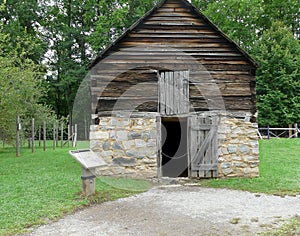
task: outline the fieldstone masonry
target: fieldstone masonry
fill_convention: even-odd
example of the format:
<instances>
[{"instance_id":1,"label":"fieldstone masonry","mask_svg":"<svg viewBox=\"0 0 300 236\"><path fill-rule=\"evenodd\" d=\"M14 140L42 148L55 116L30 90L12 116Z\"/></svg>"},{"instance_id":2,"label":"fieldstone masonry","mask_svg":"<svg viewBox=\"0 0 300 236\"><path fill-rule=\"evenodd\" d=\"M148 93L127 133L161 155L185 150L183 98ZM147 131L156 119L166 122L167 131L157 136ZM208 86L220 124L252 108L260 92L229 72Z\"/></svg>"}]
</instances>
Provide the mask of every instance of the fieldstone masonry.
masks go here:
<instances>
[{"instance_id":1,"label":"fieldstone masonry","mask_svg":"<svg viewBox=\"0 0 300 236\"><path fill-rule=\"evenodd\" d=\"M155 118L138 118L116 117L99 117L99 125L92 125L90 133L90 148L101 156L108 165L98 169L96 174L101 175L125 176L146 178L157 177L158 169L158 161L157 126ZM220 124L218 128L218 171L219 177L255 177L259 175L259 156L258 139L256 131L257 125L247 121L240 119L225 116L220 119Z\"/></svg>"},{"instance_id":2,"label":"fieldstone masonry","mask_svg":"<svg viewBox=\"0 0 300 236\"><path fill-rule=\"evenodd\" d=\"M257 131L257 124L245 121L244 119L239 119L226 117L222 117L220 123L218 130L218 171L219 177L257 177L259 174L259 151Z\"/></svg>"},{"instance_id":3,"label":"fieldstone masonry","mask_svg":"<svg viewBox=\"0 0 300 236\"><path fill-rule=\"evenodd\" d=\"M95 125L91 126L90 137L90 146L93 151L97 153L108 163L108 167L100 168L98 169L98 173L102 175L128 176L135 177L142 177L144 178L157 176L157 143L156 118L141 118L107 117L100 117L99 125Z\"/></svg>"}]
</instances>

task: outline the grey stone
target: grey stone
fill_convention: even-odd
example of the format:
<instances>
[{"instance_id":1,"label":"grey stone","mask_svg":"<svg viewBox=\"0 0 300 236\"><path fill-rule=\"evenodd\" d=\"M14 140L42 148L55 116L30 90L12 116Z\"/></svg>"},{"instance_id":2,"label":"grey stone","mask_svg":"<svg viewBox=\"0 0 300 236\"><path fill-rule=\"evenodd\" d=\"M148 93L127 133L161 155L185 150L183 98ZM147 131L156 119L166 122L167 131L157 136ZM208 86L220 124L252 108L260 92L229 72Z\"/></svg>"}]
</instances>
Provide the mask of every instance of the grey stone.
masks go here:
<instances>
[{"instance_id":1,"label":"grey stone","mask_svg":"<svg viewBox=\"0 0 300 236\"><path fill-rule=\"evenodd\" d=\"M130 132L128 135L128 139L131 140L136 139L140 139L141 137L141 133L137 132Z\"/></svg>"},{"instance_id":2,"label":"grey stone","mask_svg":"<svg viewBox=\"0 0 300 236\"><path fill-rule=\"evenodd\" d=\"M119 150L123 150L122 146L117 142L114 142L112 148L115 149Z\"/></svg>"},{"instance_id":3,"label":"grey stone","mask_svg":"<svg viewBox=\"0 0 300 236\"><path fill-rule=\"evenodd\" d=\"M126 151L126 155L130 157L133 157L139 159L145 158L145 155L142 153L135 151Z\"/></svg>"},{"instance_id":4,"label":"grey stone","mask_svg":"<svg viewBox=\"0 0 300 236\"><path fill-rule=\"evenodd\" d=\"M125 157L126 156L124 151L122 150L114 150L113 155L114 158L119 157Z\"/></svg>"},{"instance_id":5,"label":"grey stone","mask_svg":"<svg viewBox=\"0 0 300 236\"><path fill-rule=\"evenodd\" d=\"M116 128L112 126L102 126L101 129L101 131L108 131L113 130Z\"/></svg>"},{"instance_id":6,"label":"grey stone","mask_svg":"<svg viewBox=\"0 0 300 236\"><path fill-rule=\"evenodd\" d=\"M231 133L231 131L230 127L222 125L223 126L219 126L218 129L218 133L225 134Z\"/></svg>"},{"instance_id":7,"label":"grey stone","mask_svg":"<svg viewBox=\"0 0 300 236\"><path fill-rule=\"evenodd\" d=\"M257 157L255 156L248 155L244 157L245 161L248 161L246 162L257 160Z\"/></svg>"},{"instance_id":8,"label":"grey stone","mask_svg":"<svg viewBox=\"0 0 300 236\"><path fill-rule=\"evenodd\" d=\"M153 130L152 129L149 133L150 135L150 139L156 139L157 137L157 131Z\"/></svg>"},{"instance_id":9,"label":"grey stone","mask_svg":"<svg viewBox=\"0 0 300 236\"><path fill-rule=\"evenodd\" d=\"M222 169L223 174L226 175L230 174L234 171L232 169L228 168L224 169Z\"/></svg>"},{"instance_id":10,"label":"grey stone","mask_svg":"<svg viewBox=\"0 0 300 236\"><path fill-rule=\"evenodd\" d=\"M259 149L257 148L253 148L252 151L253 154L257 154L258 156L259 152Z\"/></svg>"},{"instance_id":11,"label":"grey stone","mask_svg":"<svg viewBox=\"0 0 300 236\"><path fill-rule=\"evenodd\" d=\"M109 134L110 138L115 138L115 131L111 131Z\"/></svg>"},{"instance_id":12,"label":"grey stone","mask_svg":"<svg viewBox=\"0 0 300 236\"><path fill-rule=\"evenodd\" d=\"M134 142L133 140L128 140L130 141L124 141L122 142L124 149L128 150L129 149L136 144Z\"/></svg>"},{"instance_id":13,"label":"grey stone","mask_svg":"<svg viewBox=\"0 0 300 236\"><path fill-rule=\"evenodd\" d=\"M222 148L222 153L225 154L229 154L228 149L226 148Z\"/></svg>"},{"instance_id":14,"label":"grey stone","mask_svg":"<svg viewBox=\"0 0 300 236\"><path fill-rule=\"evenodd\" d=\"M122 127L125 127L129 125L130 121L128 118L124 118L118 122L118 125Z\"/></svg>"},{"instance_id":15,"label":"grey stone","mask_svg":"<svg viewBox=\"0 0 300 236\"><path fill-rule=\"evenodd\" d=\"M147 143L143 140L139 139L136 139L135 142L136 147L146 147Z\"/></svg>"},{"instance_id":16,"label":"grey stone","mask_svg":"<svg viewBox=\"0 0 300 236\"><path fill-rule=\"evenodd\" d=\"M240 153L241 151L244 155L245 154L249 153L249 149L247 145L241 145L240 148Z\"/></svg>"},{"instance_id":17,"label":"grey stone","mask_svg":"<svg viewBox=\"0 0 300 236\"><path fill-rule=\"evenodd\" d=\"M109 136L108 132L99 131L97 132L90 132L90 139L105 139L105 140L109 138Z\"/></svg>"},{"instance_id":18,"label":"grey stone","mask_svg":"<svg viewBox=\"0 0 300 236\"><path fill-rule=\"evenodd\" d=\"M113 117L110 122L110 123L112 126L116 126L118 122L118 119L114 117Z\"/></svg>"},{"instance_id":19,"label":"grey stone","mask_svg":"<svg viewBox=\"0 0 300 236\"><path fill-rule=\"evenodd\" d=\"M141 140L142 139L145 141L149 141L147 140L151 137L150 136L149 132L142 132L141 136Z\"/></svg>"},{"instance_id":20,"label":"grey stone","mask_svg":"<svg viewBox=\"0 0 300 236\"><path fill-rule=\"evenodd\" d=\"M156 147L156 140L154 139L150 139L149 141L148 139L147 146L150 147Z\"/></svg>"},{"instance_id":21,"label":"grey stone","mask_svg":"<svg viewBox=\"0 0 300 236\"><path fill-rule=\"evenodd\" d=\"M234 162L232 163L234 167L244 167L247 165L245 163L241 162Z\"/></svg>"},{"instance_id":22,"label":"grey stone","mask_svg":"<svg viewBox=\"0 0 300 236\"><path fill-rule=\"evenodd\" d=\"M229 153L236 153L237 149L237 145L234 145L230 144L229 143L228 148Z\"/></svg>"},{"instance_id":23,"label":"grey stone","mask_svg":"<svg viewBox=\"0 0 300 236\"><path fill-rule=\"evenodd\" d=\"M251 169L252 168L245 168L244 171L245 174L248 175L252 172Z\"/></svg>"},{"instance_id":24,"label":"grey stone","mask_svg":"<svg viewBox=\"0 0 300 236\"><path fill-rule=\"evenodd\" d=\"M100 125L104 126L108 125L108 124L107 120L105 120L101 119L99 123Z\"/></svg>"},{"instance_id":25,"label":"grey stone","mask_svg":"<svg viewBox=\"0 0 300 236\"><path fill-rule=\"evenodd\" d=\"M90 125L90 131L97 131L98 129L98 125Z\"/></svg>"},{"instance_id":26,"label":"grey stone","mask_svg":"<svg viewBox=\"0 0 300 236\"><path fill-rule=\"evenodd\" d=\"M105 141L107 142L104 142L102 146L104 151L106 151L110 149L110 145L109 142Z\"/></svg>"},{"instance_id":27,"label":"grey stone","mask_svg":"<svg viewBox=\"0 0 300 236\"><path fill-rule=\"evenodd\" d=\"M234 156L232 159L235 161L241 161L243 159L239 156Z\"/></svg>"},{"instance_id":28,"label":"grey stone","mask_svg":"<svg viewBox=\"0 0 300 236\"><path fill-rule=\"evenodd\" d=\"M126 131L117 131L116 136L117 140L124 141L128 140L128 132Z\"/></svg>"},{"instance_id":29,"label":"grey stone","mask_svg":"<svg viewBox=\"0 0 300 236\"><path fill-rule=\"evenodd\" d=\"M258 141L250 141L250 145L255 148L258 148Z\"/></svg>"},{"instance_id":30,"label":"grey stone","mask_svg":"<svg viewBox=\"0 0 300 236\"><path fill-rule=\"evenodd\" d=\"M256 162L251 162L250 165L251 168L258 167L259 166L259 162L258 161Z\"/></svg>"},{"instance_id":31,"label":"grey stone","mask_svg":"<svg viewBox=\"0 0 300 236\"><path fill-rule=\"evenodd\" d=\"M225 162L221 164L221 168L224 169L226 169L230 167L231 165L231 163L227 162Z\"/></svg>"},{"instance_id":32,"label":"grey stone","mask_svg":"<svg viewBox=\"0 0 300 236\"><path fill-rule=\"evenodd\" d=\"M128 158L118 157L120 158L115 158L113 159L113 163L121 166L135 166L136 162L135 158Z\"/></svg>"},{"instance_id":33,"label":"grey stone","mask_svg":"<svg viewBox=\"0 0 300 236\"><path fill-rule=\"evenodd\" d=\"M108 158L111 158L113 154L113 152L111 151L103 151L100 153L100 157L104 158L106 162L108 160L110 159Z\"/></svg>"},{"instance_id":34,"label":"grey stone","mask_svg":"<svg viewBox=\"0 0 300 236\"><path fill-rule=\"evenodd\" d=\"M233 131L234 134L238 134L242 133L242 130L238 127L239 128L235 128Z\"/></svg>"},{"instance_id":35,"label":"grey stone","mask_svg":"<svg viewBox=\"0 0 300 236\"><path fill-rule=\"evenodd\" d=\"M230 142L230 143L235 144L241 143L240 142L240 140L236 138L235 139L231 139Z\"/></svg>"},{"instance_id":36,"label":"grey stone","mask_svg":"<svg viewBox=\"0 0 300 236\"><path fill-rule=\"evenodd\" d=\"M138 156L138 152L134 151L126 151L126 155L130 157L137 157Z\"/></svg>"},{"instance_id":37,"label":"grey stone","mask_svg":"<svg viewBox=\"0 0 300 236\"><path fill-rule=\"evenodd\" d=\"M149 155L148 158L151 159L156 159L157 158L157 154L151 154L153 155Z\"/></svg>"}]
</instances>

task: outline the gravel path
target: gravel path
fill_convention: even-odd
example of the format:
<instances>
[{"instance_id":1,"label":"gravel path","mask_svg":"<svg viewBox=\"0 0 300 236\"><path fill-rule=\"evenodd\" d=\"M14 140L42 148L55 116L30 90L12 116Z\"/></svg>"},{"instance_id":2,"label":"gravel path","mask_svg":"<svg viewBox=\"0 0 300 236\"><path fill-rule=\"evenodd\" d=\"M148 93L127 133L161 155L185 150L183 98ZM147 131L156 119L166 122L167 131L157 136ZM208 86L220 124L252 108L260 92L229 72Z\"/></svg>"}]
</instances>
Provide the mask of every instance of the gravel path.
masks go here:
<instances>
[{"instance_id":1,"label":"gravel path","mask_svg":"<svg viewBox=\"0 0 300 236\"><path fill-rule=\"evenodd\" d=\"M294 197L282 197L238 191L222 189L215 189L186 186L169 185L165 186L156 187L142 194L119 200L105 203L85 209L58 221L38 228L29 235L33 236L40 235L46 236L47 235L64 236L68 235L77 236L85 235L86 236L94 235L107 236L133 236L137 235L150 236L158 236L223 235L254 235L259 232L265 231L271 228L277 227L287 219L300 213L300 196Z\"/></svg>"}]
</instances>

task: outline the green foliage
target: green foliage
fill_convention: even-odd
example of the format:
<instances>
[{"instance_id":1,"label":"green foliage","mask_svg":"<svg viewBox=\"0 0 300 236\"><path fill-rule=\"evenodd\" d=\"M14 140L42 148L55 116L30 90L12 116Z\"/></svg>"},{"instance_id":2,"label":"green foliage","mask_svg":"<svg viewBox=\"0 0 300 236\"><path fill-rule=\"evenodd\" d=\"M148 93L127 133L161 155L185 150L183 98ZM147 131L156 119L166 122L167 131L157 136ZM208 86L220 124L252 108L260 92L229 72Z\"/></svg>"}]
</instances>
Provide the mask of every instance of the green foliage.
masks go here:
<instances>
[{"instance_id":1,"label":"green foliage","mask_svg":"<svg viewBox=\"0 0 300 236\"><path fill-rule=\"evenodd\" d=\"M42 79L43 79L40 66L35 64L31 59L27 58L21 44L16 43L14 50L7 51L6 47L9 43L11 38L9 34L0 33L0 88L1 86L0 95L0 139L13 144L16 133L16 119L17 115L20 115L25 130L30 118L35 118L37 122L45 120L48 120L53 117L51 110L46 106L39 103L45 93L45 89L42 85Z\"/></svg>"},{"instance_id":2,"label":"green foliage","mask_svg":"<svg viewBox=\"0 0 300 236\"><path fill-rule=\"evenodd\" d=\"M280 22L274 22L269 30L265 31L256 46L255 51L256 58L260 65L260 67L257 72L257 95L259 115L259 123L262 125L272 125L277 126L300 122L300 115L298 111L300 107L300 53L300 45L299 40L295 39L290 29L286 27Z\"/></svg>"},{"instance_id":3,"label":"green foliage","mask_svg":"<svg viewBox=\"0 0 300 236\"><path fill-rule=\"evenodd\" d=\"M95 51L99 51L103 49L116 39L129 27L155 5L159 1L145 0L99 0L96 6L97 6L99 10L98 19L96 22L94 32L89 36L89 41L92 47Z\"/></svg>"},{"instance_id":4,"label":"green foliage","mask_svg":"<svg viewBox=\"0 0 300 236\"><path fill-rule=\"evenodd\" d=\"M58 117L65 116L72 118L72 107L77 90L88 69L87 65L97 54L125 31L132 24L155 5L159 0L66 0L41 1L31 0L24 1L12 0L2 2L0 9L1 32L7 35L6 39L0 38L0 43L6 47L0 47L0 54L8 55L13 50L22 60L29 59L47 71L47 79L43 81L42 86L48 91L45 100L50 107L54 109ZM283 1L277 0L192 0L193 4L212 20L220 29L247 51L262 65L258 72L258 102L261 124L268 124L281 125L298 121L294 111L299 108L299 99L295 91L299 90L298 85L298 73L293 58L298 52L296 41L292 37L299 40L300 36L300 1L296 0ZM291 31L286 35L284 30L276 29L286 39L282 40L269 34L275 34L274 25L278 21L283 22L284 27ZM270 35L272 43L277 45L272 48L267 43ZM270 84L281 87L274 89ZM288 92L281 90L284 86ZM278 116L283 116L280 122Z\"/></svg>"},{"instance_id":5,"label":"green foliage","mask_svg":"<svg viewBox=\"0 0 300 236\"><path fill-rule=\"evenodd\" d=\"M214 24L215 24L232 39L236 42L246 50L250 51L252 48L254 43L257 39L261 30L260 21L263 14L262 0L231 0L209 1L201 1L201 0L197 2L200 10L211 19Z\"/></svg>"},{"instance_id":6,"label":"green foliage","mask_svg":"<svg viewBox=\"0 0 300 236\"><path fill-rule=\"evenodd\" d=\"M1 31L9 35L9 41L6 42L5 48L6 52L15 51L17 50L18 54L22 54L23 58L29 58L36 63L40 63L44 54L46 50L46 45L39 36L39 26L38 21L40 17L39 14L40 8L39 10L38 2L34 0L18 1L20 0L12 0L8 1L4 1L4 2L0 10L0 16L2 27Z\"/></svg>"},{"instance_id":7,"label":"green foliage","mask_svg":"<svg viewBox=\"0 0 300 236\"><path fill-rule=\"evenodd\" d=\"M236 0L222 0L218 1L202 0L194 0L194 2L200 10L204 13L231 38L239 44L242 48L246 50L256 59L260 66L257 72L257 86L259 119L258 120L260 125L286 126L287 124L300 122L300 117L297 111L300 107L299 60L300 53L299 49L300 25L299 16L300 2L296 0L292 0L288 1L288 8L286 2L277 0L268 1L257 0L253 1L247 0L240 1Z\"/></svg>"},{"instance_id":8,"label":"green foliage","mask_svg":"<svg viewBox=\"0 0 300 236\"><path fill-rule=\"evenodd\" d=\"M299 181L300 177L300 161L298 153L300 152L300 139L273 139L269 140L260 140L260 177L248 179L241 178L223 179L209 180L201 182L201 185L211 187L225 188L243 190L253 192L281 195L287 195L285 194L295 195L300 194L300 185Z\"/></svg>"},{"instance_id":9,"label":"green foliage","mask_svg":"<svg viewBox=\"0 0 300 236\"><path fill-rule=\"evenodd\" d=\"M47 97L48 103L55 111L58 117L71 115L72 106L77 90L82 80L86 74L88 61L91 59L91 50L86 38L91 32L95 21L97 17L94 7L97 1L93 0L79 1L56 0L54 1L40 1L40 5L43 10L42 14L43 18L38 22L43 28L41 37L48 44L48 51L46 55L45 62L47 66L47 78L44 84L48 89Z\"/></svg>"},{"instance_id":10,"label":"green foliage","mask_svg":"<svg viewBox=\"0 0 300 236\"><path fill-rule=\"evenodd\" d=\"M300 39L300 10L299 12L300 6L300 1L298 0L290 0L286 1L278 0L264 0L263 2L264 14L264 18L263 16L265 29L267 29L271 27L273 22L279 21L283 22L284 26L291 27L291 30L295 36L299 39Z\"/></svg>"},{"instance_id":11,"label":"green foliage","mask_svg":"<svg viewBox=\"0 0 300 236\"><path fill-rule=\"evenodd\" d=\"M68 149L62 149L58 148L54 151L49 147L46 152L39 148L33 153L28 149L23 148L21 151L22 155L20 158L16 158L14 149L10 148L0 149L0 180L1 184L0 199L0 235L15 234L26 230L31 226L45 224L50 221L59 219L66 214L74 212L75 210L89 205L132 195L148 189L151 185L146 181L126 179L119 179L101 178L96 180L96 188L97 194L89 199L80 194L81 188L81 170L80 166L68 153Z\"/></svg>"}]
</instances>

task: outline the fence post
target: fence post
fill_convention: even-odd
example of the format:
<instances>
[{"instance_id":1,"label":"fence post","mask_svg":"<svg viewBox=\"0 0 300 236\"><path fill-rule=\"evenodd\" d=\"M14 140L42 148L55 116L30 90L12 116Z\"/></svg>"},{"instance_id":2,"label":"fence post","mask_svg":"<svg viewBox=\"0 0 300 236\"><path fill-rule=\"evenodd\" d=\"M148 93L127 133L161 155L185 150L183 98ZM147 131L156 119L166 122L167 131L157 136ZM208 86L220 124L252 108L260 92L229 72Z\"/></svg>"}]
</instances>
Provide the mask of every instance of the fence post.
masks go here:
<instances>
[{"instance_id":1,"label":"fence post","mask_svg":"<svg viewBox=\"0 0 300 236\"><path fill-rule=\"evenodd\" d=\"M268 139L270 139L270 126L268 124L267 133L268 135Z\"/></svg>"},{"instance_id":2,"label":"fence post","mask_svg":"<svg viewBox=\"0 0 300 236\"><path fill-rule=\"evenodd\" d=\"M71 135L72 147L74 147L74 126L72 126L71 129Z\"/></svg>"},{"instance_id":3,"label":"fence post","mask_svg":"<svg viewBox=\"0 0 300 236\"><path fill-rule=\"evenodd\" d=\"M20 155L20 131L21 127L19 114L16 119L16 132L17 130L16 135L16 157L19 157Z\"/></svg>"},{"instance_id":4,"label":"fence post","mask_svg":"<svg viewBox=\"0 0 300 236\"><path fill-rule=\"evenodd\" d=\"M63 121L61 121L61 148L63 148L63 130L64 126Z\"/></svg>"},{"instance_id":5,"label":"fence post","mask_svg":"<svg viewBox=\"0 0 300 236\"><path fill-rule=\"evenodd\" d=\"M39 124L38 133L38 145L40 148L41 144L41 127Z\"/></svg>"},{"instance_id":6,"label":"fence post","mask_svg":"<svg viewBox=\"0 0 300 236\"><path fill-rule=\"evenodd\" d=\"M59 131L59 122L56 122L56 147L58 147Z\"/></svg>"},{"instance_id":7,"label":"fence post","mask_svg":"<svg viewBox=\"0 0 300 236\"><path fill-rule=\"evenodd\" d=\"M31 144L32 148L32 152L36 151L35 150L34 144L35 138L35 121L33 117L32 120L32 125L31 136L32 146Z\"/></svg>"},{"instance_id":8,"label":"fence post","mask_svg":"<svg viewBox=\"0 0 300 236\"><path fill-rule=\"evenodd\" d=\"M293 129L292 131L293 125L291 124L289 124L289 138L292 138L293 134Z\"/></svg>"},{"instance_id":9,"label":"fence post","mask_svg":"<svg viewBox=\"0 0 300 236\"><path fill-rule=\"evenodd\" d=\"M77 145L77 124L75 124L74 130L75 128L74 137L73 147L76 147Z\"/></svg>"},{"instance_id":10,"label":"fence post","mask_svg":"<svg viewBox=\"0 0 300 236\"><path fill-rule=\"evenodd\" d=\"M71 136L70 131L70 125L68 125L68 129L67 134L68 132L67 137L67 145L69 148L69 144L70 134Z\"/></svg>"},{"instance_id":11,"label":"fence post","mask_svg":"<svg viewBox=\"0 0 300 236\"><path fill-rule=\"evenodd\" d=\"M43 150L46 151L46 121L44 121L43 124Z\"/></svg>"},{"instance_id":12,"label":"fence post","mask_svg":"<svg viewBox=\"0 0 300 236\"><path fill-rule=\"evenodd\" d=\"M56 148L56 122L54 122L53 125L53 150L57 149Z\"/></svg>"}]
</instances>

